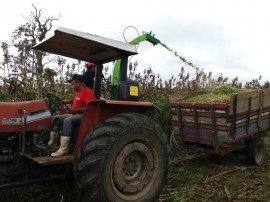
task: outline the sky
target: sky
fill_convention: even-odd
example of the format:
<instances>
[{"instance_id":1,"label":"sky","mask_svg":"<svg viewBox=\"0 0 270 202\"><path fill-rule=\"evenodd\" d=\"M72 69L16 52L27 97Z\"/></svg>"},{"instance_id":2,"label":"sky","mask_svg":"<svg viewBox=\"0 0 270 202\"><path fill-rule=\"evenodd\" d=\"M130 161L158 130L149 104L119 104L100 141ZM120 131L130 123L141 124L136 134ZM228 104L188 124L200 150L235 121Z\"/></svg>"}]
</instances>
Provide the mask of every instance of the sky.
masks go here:
<instances>
[{"instance_id":1,"label":"sky","mask_svg":"<svg viewBox=\"0 0 270 202\"><path fill-rule=\"evenodd\" d=\"M138 36L137 31L141 35L143 31L155 33L155 37L198 67L203 68L206 73L213 72L213 77L217 78L220 73L231 80L237 76L244 83L262 76L261 84L270 79L269 59L270 45L270 2L266 0L180 0L152 1L138 0L134 1L124 0L95 0L78 0L74 1L52 0L10 0L1 2L0 19L0 41L10 42L13 30L26 22L23 16L28 16L33 9L32 2L38 9L42 9L44 16L61 14L60 20L54 23L54 29L60 26L85 32L121 41L130 41ZM190 73L191 77L195 75L195 70L183 63L180 59L160 45L154 46L148 42L142 42L137 49L139 54L131 58L131 62L138 62L138 70L142 71L146 68L150 67L165 80L171 77L179 75L181 67L184 67L185 71Z\"/></svg>"}]
</instances>

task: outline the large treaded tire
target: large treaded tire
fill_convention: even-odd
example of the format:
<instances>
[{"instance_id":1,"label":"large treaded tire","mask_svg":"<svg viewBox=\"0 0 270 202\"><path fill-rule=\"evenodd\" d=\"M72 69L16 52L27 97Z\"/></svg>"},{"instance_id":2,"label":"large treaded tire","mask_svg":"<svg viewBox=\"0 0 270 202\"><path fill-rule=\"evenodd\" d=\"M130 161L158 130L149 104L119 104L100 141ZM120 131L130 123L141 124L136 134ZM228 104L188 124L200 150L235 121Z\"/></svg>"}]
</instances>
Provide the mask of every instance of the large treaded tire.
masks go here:
<instances>
[{"instance_id":1,"label":"large treaded tire","mask_svg":"<svg viewBox=\"0 0 270 202\"><path fill-rule=\"evenodd\" d=\"M169 149L166 135L162 131L161 127L145 115L134 113L126 113L116 115L103 122L96 125L88 136L84 140L76 155L77 159L74 165L75 171L76 186L79 192L82 201L88 202L89 201L114 201L118 202L131 201L149 202L157 200L162 189L166 182L169 169Z\"/></svg>"},{"instance_id":2,"label":"large treaded tire","mask_svg":"<svg viewBox=\"0 0 270 202\"><path fill-rule=\"evenodd\" d=\"M254 165L256 166L261 165L265 162L266 154L266 149L264 141L260 138L254 138L248 141L247 141L245 149L245 156L246 164L249 165Z\"/></svg>"}]
</instances>

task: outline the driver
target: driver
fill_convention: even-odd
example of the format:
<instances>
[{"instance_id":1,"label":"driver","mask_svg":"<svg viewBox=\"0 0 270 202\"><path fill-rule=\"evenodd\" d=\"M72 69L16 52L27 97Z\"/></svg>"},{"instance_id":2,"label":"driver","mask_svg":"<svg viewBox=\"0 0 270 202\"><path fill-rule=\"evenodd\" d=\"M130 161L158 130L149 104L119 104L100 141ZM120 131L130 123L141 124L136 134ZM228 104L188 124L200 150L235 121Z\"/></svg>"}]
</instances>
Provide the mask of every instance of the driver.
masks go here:
<instances>
[{"instance_id":1,"label":"driver","mask_svg":"<svg viewBox=\"0 0 270 202\"><path fill-rule=\"evenodd\" d=\"M68 153L68 146L74 126L78 125L81 121L83 116L84 111L88 102L95 99L95 95L94 95L93 91L84 85L84 80L83 75L75 74L69 82L71 84L71 88L76 92L73 102L65 100L64 103L68 104L72 103L72 108L68 109L66 114L58 115L53 117L52 122L52 129L50 135L50 141L48 142L48 146L54 145L57 141L59 137L59 133L62 126L63 132L60 138L60 145L59 149L55 152L50 155L54 157L59 157L64 155Z\"/></svg>"}]
</instances>

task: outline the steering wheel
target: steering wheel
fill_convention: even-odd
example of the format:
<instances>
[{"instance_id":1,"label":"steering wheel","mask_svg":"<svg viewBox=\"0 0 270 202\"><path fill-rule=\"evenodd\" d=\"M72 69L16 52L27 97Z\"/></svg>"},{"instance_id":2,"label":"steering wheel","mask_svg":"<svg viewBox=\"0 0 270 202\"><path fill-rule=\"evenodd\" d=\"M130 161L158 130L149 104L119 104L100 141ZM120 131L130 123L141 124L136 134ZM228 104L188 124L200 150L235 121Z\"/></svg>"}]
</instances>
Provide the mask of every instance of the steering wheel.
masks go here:
<instances>
[{"instance_id":1,"label":"steering wheel","mask_svg":"<svg viewBox=\"0 0 270 202\"><path fill-rule=\"evenodd\" d=\"M60 97L51 92L46 92L45 95L48 99L48 103L47 101L48 107L49 109L52 114L53 114L57 111L68 109L70 108ZM64 105L64 108L61 107L61 105Z\"/></svg>"}]
</instances>

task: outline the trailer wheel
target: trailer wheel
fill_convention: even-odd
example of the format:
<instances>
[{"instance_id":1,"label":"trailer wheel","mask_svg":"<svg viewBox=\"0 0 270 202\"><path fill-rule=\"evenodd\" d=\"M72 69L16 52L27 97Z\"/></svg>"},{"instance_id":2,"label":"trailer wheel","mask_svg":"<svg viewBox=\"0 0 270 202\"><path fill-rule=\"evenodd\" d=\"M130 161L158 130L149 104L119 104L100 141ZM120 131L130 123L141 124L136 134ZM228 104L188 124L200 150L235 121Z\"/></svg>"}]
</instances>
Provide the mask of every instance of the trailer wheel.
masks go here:
<instances>
[{"instance_id":1,"label":"trailer wheel","mask_svg":"<svg viewBox=\"0 0 270 202\"><path fill-rule=\"evenodd\" d=\"M166 136L158 125L145 115L134 113L127 113L123 114L119 114L106 120L105 122L98 124L84 140L76 155L75 165L75 172L76 186L79 192L82 201L115 201L119 202L130 201L138 201L142 202L155 201L159 196L160 192L164 185L167 179L169 167L169 149Z\"/></svg>"},{"instance_id":2,"label":"trailer wheel","mask_svg":"<svg viewBox=\"0 0 270 202\"><path fill-rule=\"evenodd\" d=\"M248 141L247 140L245 151L245 159L247 164L250 165L260 165L264 163L266 156L266 149L264 141L260 138L255 138Z\"/></svg>"}]
</instances>

